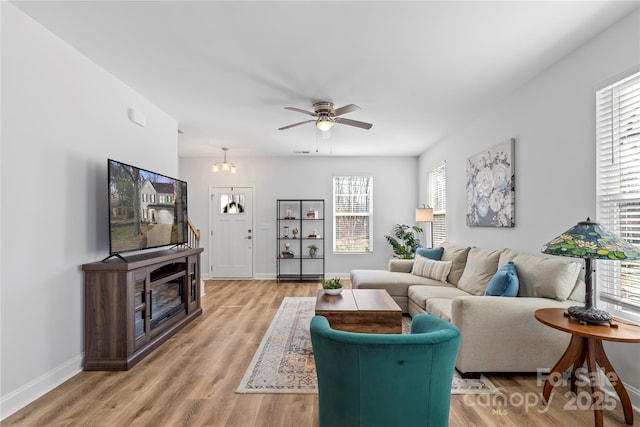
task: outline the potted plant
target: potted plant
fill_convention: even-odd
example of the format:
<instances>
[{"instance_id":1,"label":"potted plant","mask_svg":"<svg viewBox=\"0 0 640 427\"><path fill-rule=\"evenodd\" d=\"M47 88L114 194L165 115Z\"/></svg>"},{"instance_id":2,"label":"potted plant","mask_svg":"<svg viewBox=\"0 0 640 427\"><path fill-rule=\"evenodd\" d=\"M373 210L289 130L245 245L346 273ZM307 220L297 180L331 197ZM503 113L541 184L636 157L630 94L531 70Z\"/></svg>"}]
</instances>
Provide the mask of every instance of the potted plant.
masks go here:
<instances>
[{"instance_id":1,"label":"potted plant","mask_svg":"<svg viewBox=\"0 0 640 427\"><path fill-rule=\"evenodd\" d=\"M306 247L309 249L309 253L310 257L314 258L316 256L319 249L319 248L317 245L313 244Z\"/></svg>"},{"instance_id":2,"label":"potted plant","mask_svg":"<svg viewBox=\"0 0 640 427\"><path fill-rule=\"evenodd\" d=\"M394 236L385 235L386 240L392 247L395 258L406 259L410 259L414 258L415 251L416 247L420 245L420 241L416 237L414 233L420 233L424 230L417 226L410 226L403 224L397 224L394 228Z\"/></svg>"},{"instance_id":3,"label":"potted plant","mask_svg":"<svg viewBox=\"0 0 640 427\"><path fill-rule=\"evenodd\" d=\"M343 287L341 282L339 278L334 278L330 279L324 280L322 284L325 294L334 295L336 295L342 292Z\"/></svg>"}]
</instances>

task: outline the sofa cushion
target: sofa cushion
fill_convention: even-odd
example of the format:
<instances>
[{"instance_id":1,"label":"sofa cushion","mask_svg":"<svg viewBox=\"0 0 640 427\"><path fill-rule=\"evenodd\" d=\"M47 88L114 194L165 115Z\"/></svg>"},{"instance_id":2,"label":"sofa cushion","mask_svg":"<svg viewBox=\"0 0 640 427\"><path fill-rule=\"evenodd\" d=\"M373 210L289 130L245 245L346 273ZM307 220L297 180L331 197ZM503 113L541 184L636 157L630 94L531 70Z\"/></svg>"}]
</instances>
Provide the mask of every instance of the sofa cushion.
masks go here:
<instances>
[{"instance_id":1,"label":"sofa cushion","mask_svg":"<svg viewBox=\"0 0 640 427\"><path fill-rule=\"evenodd\" d=\"M444 320L451 322L452 304L452 299L446 298L430 298L427 302L426 312L429 314Z\"/></svg>"},{"instance_id":2,"label":"sofa cushion","mask_svg":"<svg viewBox=\"0 0 640 427\"><path fill-rule=\"evenodd\" d=\"M553 258L538 256L522 253L510 249L506 249L501 253L499 263L500 267L513 260L518 272L519 284L518 296L525 297L544 297L562 301L567 299L576 285L581 268L581 263L557 257Z\"/></svg>"},{"instance_id":3,"label":"sofa cushion","mask_svg":"<svg viewBox=\"0 0 640 427\"><path fill-rule=\"evenodd\" d=\"M451 261L437 261L417 255L416 254L413 266L412 274L423 277L440 281L445 283L450 271L452 263Z\"/></svg>"},{"instance_id":4,"label":"sofa cushion","mask_svg":"<svg viewBox=\"0 0 640 427\"><path fill-rule=\"evenodd\" d=\"M428 300L434 298L444 298L451 299L460 296L469 296L469 294L452 285L445 285L441 283L440 286L422 286L418 285L410 286L408 290L408 298L423 310L426 310Z\"/></svg>"},{"instance_id":5,"label":"sofa cushion","mask_svg":"<svg viewBox=\"0 0 640 427\"><path fill-rule=\"evenodd\" d=\"M519 283L516 267L512 260L508 262L508 263L500 268L489 282L485 291L485 295L492 296L499 296L516 297L518 293Z\"/></svg>"},{"instance_id":6,"label":"sofa cushion","mask_svg":"<svg viewBox=\"0 0 640 427\"><path fill-rule=\"evenodd\" d=\"M498 270L498 264L500 257L502 251L485 249L474 247L469 250L465 267L457 286L461 289L473 295L483 295L489 282Z\"/></svg>"},{"instance_id":7,"label":"sofa cushion","mask_svg":"<svg viewBox=\"0 0 640 427\"><path fill-rule=\"evenodd\" d=\"M452 265L451 270L447 279L447 282L456 286L465 268L467 258L470 248L457 246L447 242L445 242L441 245L444 249L441 260L444 261L451 261Z\"/></svg>"},{"instance_id":8,"label":"sofa cushion","mask_svg":"<svg viewBox=\"0 0 640 427\"><path fill-rule=\"evenodd\" d=\"M353 289L386 289L391 296L402 296L406 297L408 293L408 288L413 285L432 286L443 286L442 282L407 273L395 272L390 272L386 270L370 270L362 269L360 270L352 270L350 276Z\"/></svg>"},{"instance_id":9,"label":"sofa cushion","mask_svg":"<svg viewBox=\"0 0 640 427\"><path fill-rule=\"evenodd\" d=\"M423 257L438 261L440 261L444 251L444 247L432 248L426 248L418 246L415 251L416 255L419 255Z\"/></svg>"},{"instance_id":10,"label":"sofa cushion","mask_svg":"<svg viewBox=\"0 0 640 427\"><path fill-rule=\"evenodd\" d=\"M410 273L412 269L414 260L412 259L403 259L391 258L388 263L388 270L391 272L397 272Z\"/></svg>"}]
</instances>

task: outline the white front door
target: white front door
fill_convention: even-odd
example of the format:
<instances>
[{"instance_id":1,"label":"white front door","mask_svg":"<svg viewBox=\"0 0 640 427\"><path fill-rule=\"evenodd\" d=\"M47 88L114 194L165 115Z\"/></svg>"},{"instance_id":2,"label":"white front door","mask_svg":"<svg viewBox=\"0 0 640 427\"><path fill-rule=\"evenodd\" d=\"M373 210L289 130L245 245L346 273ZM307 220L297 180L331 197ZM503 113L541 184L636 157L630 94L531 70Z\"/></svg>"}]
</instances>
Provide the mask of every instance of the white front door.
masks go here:
<instances>
[{"instance_id":1,"label":"white front door","mask_svg":"<svg viewBox=\"0 0 640 427\"><path fill-rule=\"evenodd\" d=\"M212 269L211 278L253 278L253 222L252 211L253 189L246 187L210 187L210 196L211 227L210 246L210 264Z\"/></svg>"}]
</instances>

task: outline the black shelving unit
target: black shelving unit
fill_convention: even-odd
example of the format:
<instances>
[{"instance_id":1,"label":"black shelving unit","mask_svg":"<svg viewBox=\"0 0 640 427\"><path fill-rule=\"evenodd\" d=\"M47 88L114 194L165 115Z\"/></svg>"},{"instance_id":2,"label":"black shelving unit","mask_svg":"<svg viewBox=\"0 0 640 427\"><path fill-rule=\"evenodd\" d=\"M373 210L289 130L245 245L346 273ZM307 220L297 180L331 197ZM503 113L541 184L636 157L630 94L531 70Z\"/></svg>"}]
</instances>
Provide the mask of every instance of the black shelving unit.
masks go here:
<instances>
[{"instance_id":1,"label":"black shelving unit","mask_svg":"<svg viewBox=\"0 0 640 427\"><path fill-rule=\"evenodd\" d=\"M325 212L324 207L325 201L321 199L278 199L276 216L277 220L276 240L277 248L277 280L308 281L324 281L325 269ZM314 255L309 246L313 246L318 247Z\"/></svg>"}]
</instances>

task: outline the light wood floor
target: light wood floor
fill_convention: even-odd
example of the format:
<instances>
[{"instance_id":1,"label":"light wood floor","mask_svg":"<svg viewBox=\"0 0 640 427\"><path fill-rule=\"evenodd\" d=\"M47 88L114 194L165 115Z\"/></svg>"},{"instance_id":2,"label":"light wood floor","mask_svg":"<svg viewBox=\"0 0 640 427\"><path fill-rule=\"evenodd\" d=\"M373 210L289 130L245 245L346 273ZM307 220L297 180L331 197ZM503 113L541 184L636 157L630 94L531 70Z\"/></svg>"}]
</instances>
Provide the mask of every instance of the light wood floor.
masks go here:
<instances>
[{"instance_id":1,"label":"light wood floor","mask_svg":"<svg viewBox=\"0 0 640 427\"><path fill-rule=\"evenodd\" d=\"M208 281L202 303L205 313L128 372L82 372L39 399L3 421L2 426L228 426L238 427L259 426L318 426L318 395L234 394L235 390L284 296L315 296L319 284L281 283L270 281ZM549 409L540 404L541 387L537 384L535 375L487 375L505 393L502 397L452 395L450 426L593 426L593 416L590 411L571 409L585 402L573 403L564 396L568 389L555 388ZM605 426L625 426L621 407L616 400L614 410L605 412ZM639 425L640 414L635 413L635 426Z\"/></svg>"}]
</instances>

